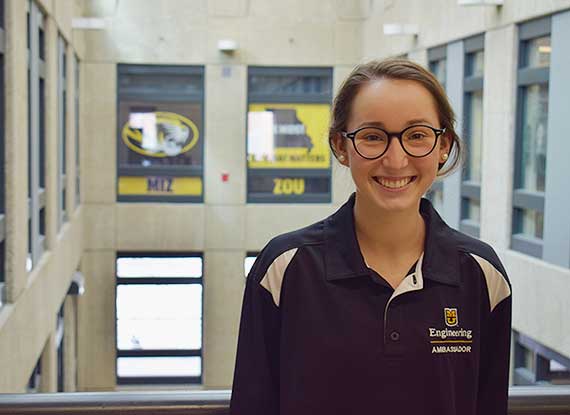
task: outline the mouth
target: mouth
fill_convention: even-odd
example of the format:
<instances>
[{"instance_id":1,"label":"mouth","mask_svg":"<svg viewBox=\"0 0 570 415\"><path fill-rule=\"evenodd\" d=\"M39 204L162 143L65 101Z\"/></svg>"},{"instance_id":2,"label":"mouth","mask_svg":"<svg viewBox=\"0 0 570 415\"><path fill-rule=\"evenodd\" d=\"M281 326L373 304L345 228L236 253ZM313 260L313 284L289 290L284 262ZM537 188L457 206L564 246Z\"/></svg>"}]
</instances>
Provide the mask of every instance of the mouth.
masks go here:
<instances>
[{"instance_id":1,"label":"mouth","mask_svg":"<svg viewBox=\"0 0 570 415\"><path fill-rule=\"evenodd\" d=\"M391 190L398 190L402 189L406 187L417 179L417 176L410 176L398 178L390 178L379 176L373 176L374 181L384 188Z\"/></svg>"}]
</instances>

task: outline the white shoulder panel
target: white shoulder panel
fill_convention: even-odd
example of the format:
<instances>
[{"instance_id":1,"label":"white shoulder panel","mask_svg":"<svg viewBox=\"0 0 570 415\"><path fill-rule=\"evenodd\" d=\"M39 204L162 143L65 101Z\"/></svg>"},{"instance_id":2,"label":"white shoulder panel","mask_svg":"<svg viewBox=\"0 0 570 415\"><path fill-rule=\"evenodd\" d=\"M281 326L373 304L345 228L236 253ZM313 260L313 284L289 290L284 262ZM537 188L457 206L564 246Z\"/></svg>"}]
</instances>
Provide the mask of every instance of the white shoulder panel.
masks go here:
<instances>
[{"instance_id":1,"label":"white shoulder panel","mask_svg":"<svg viewBox=\"0 0 570 415\"><path fill-rule=\"evenodd\" d=\"M266 290L270 292L273 298L275 305L279 308L279 303L282 284L283 279L286 269L296 253L298 248L294 248L285 252L276 258L270 266L260 283Z\"/></svg>"},{"instance_id":2,"label":"white shoulder panel","mask_svg":"<svg viewBox=\"0 0 570 415\"><path fill-rule=\"evenodd\" d=\"M491 312L503 300L511 294L511 289L505 277L489 262L485 259L476 255L472 254L471 255L479 264L485 276L488 289Z\"/></svg>"}]
</instances>

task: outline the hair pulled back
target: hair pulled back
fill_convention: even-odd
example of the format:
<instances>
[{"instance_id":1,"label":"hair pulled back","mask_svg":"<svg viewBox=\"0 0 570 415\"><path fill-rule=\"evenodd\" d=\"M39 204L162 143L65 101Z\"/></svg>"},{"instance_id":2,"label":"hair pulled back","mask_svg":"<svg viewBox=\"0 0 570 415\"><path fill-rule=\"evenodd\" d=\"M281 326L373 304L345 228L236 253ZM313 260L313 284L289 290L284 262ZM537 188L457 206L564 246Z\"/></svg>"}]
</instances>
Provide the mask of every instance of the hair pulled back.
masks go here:
<instances>
[{"instance_id":1,"label":"hair pulled back","mask_svg":"<svg viewBox=\"0 0 570 415\"><path fill-rule=\"evenodd\" d=\"M419 83L428 90L434 99L441 128L446 128L446 135L451 139L451 153L449 158L446 162L439 165L438 176L448 175L460 165L463 158L463 143L455 129L455 115L443 88L434 75L420 65L405 59L375 60L356 66L341 86L333 102L331 125L329 131L329 144L334 155L337 156L333 143L335 138L339 136L341 132L346 131L347 123L350 116L353 101L362 86L369 82L382 79L405 80L414 81Z\"/></svg>"}]
</instances>

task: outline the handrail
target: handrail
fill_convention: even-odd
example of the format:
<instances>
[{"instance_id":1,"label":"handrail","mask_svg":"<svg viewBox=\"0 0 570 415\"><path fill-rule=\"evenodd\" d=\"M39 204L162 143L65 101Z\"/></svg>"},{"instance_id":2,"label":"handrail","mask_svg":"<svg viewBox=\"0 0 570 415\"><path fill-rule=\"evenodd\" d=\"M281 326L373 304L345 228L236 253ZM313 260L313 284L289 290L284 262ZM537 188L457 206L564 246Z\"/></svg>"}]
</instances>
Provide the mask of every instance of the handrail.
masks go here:
<instances>
[{"instance_id":1,"label":"handrail","mask_svg":"<svg viewBox=\"0 0 570 415\"><path fill-rule=\"evenodd\" d=\"M214 415L229 415L229 402L231 393L228 389L217 391L168 391L128 392L105 392L30 394L12 394L0 395L0 414L11 415L37 414L46 415L89 415L93 414L110 415Z\"/></svg>"},{"instance_id":2,"label":"handrail","mask_svg":"<svg viewBox=\"0 0 570 415\"><path fill-rule=\"evenodd\" d=\"M203 391L160 391L138 392L100 392L78 393L36 394L0 394L0 415L22 415L36 414L47 415L161 415L228 415L231 391L227 390L205 390ZM570 415L570 386L517 386L509 389L509 415Z\"/></svg>"},{"instance_id":3,"label":"handrail","mask_svg":"<svg viewBox=\"0 0 570 415\"><path fill-rule=\"evenodd\" d=\"M570 415L570 385L557 385L555 386L518 386L509 388L509 415L516 415L520 414L531 415L555 414L562 415Z\"/></svg>"}]
</instances>

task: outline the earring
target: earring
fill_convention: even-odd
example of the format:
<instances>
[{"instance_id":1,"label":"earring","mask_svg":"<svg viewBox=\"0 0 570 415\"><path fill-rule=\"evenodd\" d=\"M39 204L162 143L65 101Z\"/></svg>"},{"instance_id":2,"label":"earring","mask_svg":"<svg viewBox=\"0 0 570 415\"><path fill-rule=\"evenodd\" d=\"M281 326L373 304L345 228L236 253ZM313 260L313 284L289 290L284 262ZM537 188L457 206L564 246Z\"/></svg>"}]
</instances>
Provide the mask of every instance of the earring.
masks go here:
<instances>
[{"instance_id":1,"label":"earring","mask_svg":"<svg viewBox=\"0 0 570 415\"><path fill-rule=\"evenodd\" d=\"M345 156L341 154L341 155L338 156L339 161L341 161L341 162L345 160Z\"/></svg>"},{"instance_id":2,"label":"earring","mask_svg":"<svg viewBox=\"0 0 570 415\"><path fill-rule=\"evenodd\" d=\"M445 153L442 155L442 159L445 161L447 160L449 156L447 155L449 154Z\"/></svg>"}]
</instances>

